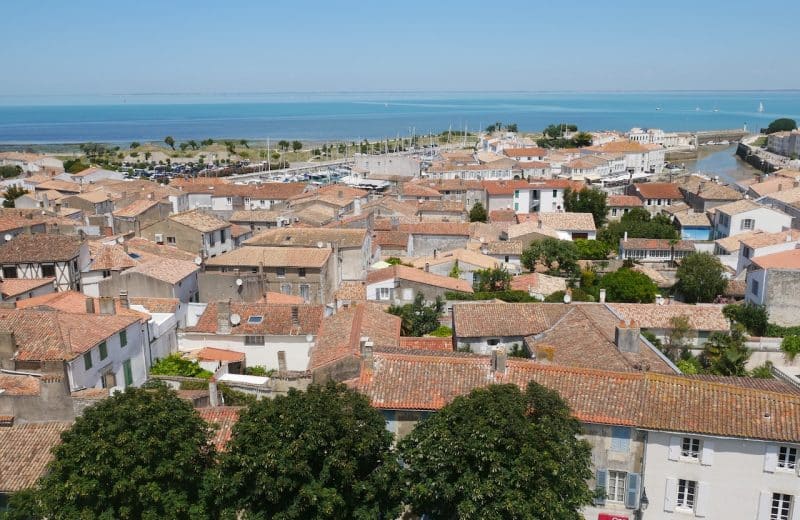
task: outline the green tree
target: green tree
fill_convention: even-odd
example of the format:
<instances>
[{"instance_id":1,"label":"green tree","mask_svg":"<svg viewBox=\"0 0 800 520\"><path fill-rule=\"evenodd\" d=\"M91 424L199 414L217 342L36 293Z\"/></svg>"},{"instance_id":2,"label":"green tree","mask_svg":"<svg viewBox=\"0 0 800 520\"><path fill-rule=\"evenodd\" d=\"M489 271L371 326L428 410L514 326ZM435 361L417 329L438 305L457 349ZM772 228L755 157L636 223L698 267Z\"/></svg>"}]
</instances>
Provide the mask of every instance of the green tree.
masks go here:
<instances>
[{"instance_id":1,"label":"green tree","mask_svg":"<svg viewBox=\"0 0 800 520\"><path fill-rule=\"evenodd\" d=\"M329 383L325 386L312 386L304 393L291 388L287 395L258 401L243 412L233 430L231 439L209 481L206 496L218 518L277 519L357 519L396 518L400 503L396 486L399 467L391 448L392 438L380 413L371 406L367 398L339 384Z\"/></svg>"},{"instance_id":2,"label":"green tree","mask_svg":"<svg viewBox=\"0 0 800 520\"><path fill-rule=\"evenodd\" d=\"M294 140L291 145L294 152L296 152L300 151L303 147L302 141Z\"/></svg>"},{"instance_id":3,"label":"green tree","mask_svg":"<svg viewBox=\"0 0 800 520\"><path fill-rule=\"evenodd\" d=\"M611 250L606 243L598 240L580 239L575 239L574 243L576 247L579 259L594 260L607 260Z\"/></svg>"},{"instance_id":4,"label":"green tree","mask_svg":"<svg viewBox=\"0 0 800 520\"><path fill-rule=\"evenodd\" d=\"M138 142L136 141L132 141L134 142L131 142L129 147L130 149L134 149L139 147L142 145Z\"/></svg>"},{"instance_id":5,"label":"green tree","mask_svg":"<svg viewBox=\"0 0 800 520\"><path fill-rule=\"evenodd\" d=\"M542 272L557 275L563 273L578 275L578 267L577 263L578 253L576 246L573 242L561 240L554 238L545 238L545 239L532 242L530 246L523 251L521 261L524 267L531 271Z\"/></svg>"},{"instance_id":6,"label":"green tree","mask_svg":"<svg viewBox=\"0 0 800 520\"><path fill-rule=\"evenodd\" d=\"M239 142L240 145L244 146L244 147L249 149L249 144L248 140L244 139L241 139Z\"/></svg>"},{"instance_id":7,"label":"green tree","mask_svg":"<svg viewBox=\"0 0 800 520\"><path fill-rule=\"evenodd\" d=\"M2 165L0 168L0 177L4 178L10 178L19 176L23 172L22 168L18 165Z\"/></svg>"},{"instance_id":8,"label":"green tree","mask_svg":"<svg viewBox=\"0 0 800 520\"><path fill-rule=\"evenodd\" d=\"M214 140L209 138L206 139L201 141L201 145L205 147L210 146L214 144Z\"/></svg>"},{"instance_id":9,"label":"green tree","mask_svg":"<svg viewBox=\"0 0 800 520\"><path fill-rule=\"evenodd\" d=\"M595 226L599 228L604 225L607 219L607 194L595 188L584 188L578 191L567 188L564 193L564 207L567 212L590 213L593 215Z\"/></svg>"},{"instance_id":10,"label":"green tree","mask_svg":"<svg viewBox=\"0 0 800 520\"><path fill-rule=\"evenodd\" d=\"M197 377L207 379L214 375L209 371L202 368L197 361L186 359L181 356L181 354L175 353L156 361L151 368L150 373L156 375L164 375L190 377Z\"/></svg>"},{"instance_id":11,"label":"green tree","mask_svg":"<svg viewBox=\"0 0 800 520\"><path fill-rule=\"evenodd\" d=\"M781 345L781 349L791 363L795 358L800 351L800 336L794 335L786 335L782 340Z\"/></svg>"},{"instance_id":12,"label":"green tree","mask_svg":"<svg viewBox=\"0 0 800 520\"><path fill-rule=\"evenodd\" d=\"M8 208L14 208L16 199L28 193L29 192L20 186L16 185L10 185L3 193L3 207Z\"/></svg>"},{"instance_id":13,"label":"green tree","mask_svg":"<svg viewBox=\"0 0 800 520\"><path fill-rule=\"evenodd\" d=\"M593 139L592 135L587 132L580 132L574 135L572 139L576 147L587 147L592 145Z\"/></svg>"},{"instance_id":14,"label":"green tree","mask_svg":"<svg viewBox=\"0 0 800 520\"><path fill-rule=\"evenodd\" d=\"M690 323L690 317L687 315L682 315L670 317L670 327L667 333L666 342L663 347L665 354L673 360L677 360L681 355L688 351L689 343L689 335L691 330Z\"/></svg>"},{"instance_id":15,"label":"green tree","mask_svg":"<svg viewBox=\"0 0 800 520\"><path fill-rule=\"evenodd\" d=\"M766 133L770 134L783 131L791 131L797 129L797 124L794 119L786 118L780 118L771 122L766 129Z\"/></svg>"},{"instance_id":16,"label":"green tree","mask_svg":"<svg viewBox=\"0 0 800 520\"><path fill-rule=\"evenodd\" d=\"M416 295L413 303L402 305L391 305L388 310L389 313L400 317L402 321L401 328L402 334L406 336L421 337L437 329L440 325L439 318L444 308L444 302L439 296L432 304L425 304L423 293L419 292Z\"/></svg>"},{"instance_id":17,"label":"green tree","mask_svg":"<svg viewBox=\"0 0 800 520\"><path fill-rule=\"evenodd\" d=\"M488 214L485 208L481 202L476 202L473 206L469 213L470 222L486 222L488 218Z\"/></svg>"},{"instance_id":18,"label":"green tree","mask_svg":"<svg viewBox=\"0 0 800 520\"><path fill-rule=\"evenodd\" d=\"M450 271L448 275L450 277L456 279L460 278L462 271L459 266L458 260L456 259L453 264L453 266Z\"/></svg>"},{"instance_id":19,"label":"green tree","mask_svg":"<svg viewBox=\"0 0 800 520\"><path fill-rule=\"evenodd\" d=\"M162 518L185 519L203 517L199 491L213 457L208 426L187 401L179 398L174 391L162 387L154 389L130 389L116 394L87 409L62 436L62 443L53 449L54 458L48 466L47 472L37 483L26 502L28 517L58 520L93 518L104 519L155 519Z\"/></svg>"},{"instance_id":20,"label":"green tree","mask_svg":"<svg viewBox=\"0 0 800 520\"><path fill-rule=\"evenodd\" d=\"M508 132L512 132L517 133L518 131L518 126L516 123L512 123L507 125L506 124L506 129Z\"/></svg>"},{"instance_id":21,"label":"green tree","mask_svg":"<svg viewBox=\"0 0 800 520\"><path fill-rule=\"evenodd\" d=\"M634 208L621 217L620 221L610 223L604 228L598 231L597 239L601 240L614 250L618 249L620 240L627 233L629 238L678 239L677 231L669 218L663 215L650 216L649 212L641 208Z\"/></svg>"},{"instance_id":22,"label":"green tree","mask_svg":"<svg viewBox=\"0 0 800 520\"><path fill-rule=\"evenodd\" d=\"M190 145L186 142L181 142L179 145L179 149L183 152L185 152L189 146Z\"/></svg>"},{"instance_id":23,"label":"green tree","mask_svg":"<svg viewBox=\"0 0 800 520\"><path fill-rule=\"evenodd\" d=\"M148 151L144 153L144 156L146 161L149 161L152 155L152 153Z\"/></svg>"},{"instance_id":24,"label":"green tree","mask_svg":"<svg viewBox=\"0 0 800 520\"><path fill-rule=\"evenodd\" d=\"M591 475L590 445L577 437L583 432L580 424L572 417L568 406L557 393L532 382L524 395L516 385L495 385L474 390L468 395L459 397L416 427L398 446L406 466L402 480L407 483L406 503L415 514L441 519L488 519L525 518L543 520L577 520L583 518L580 508L591 503L594 493L586 484Z\"/></svg>"},{"instance_id":25,"label":"green tree","mask_svg":"<svg viewBox=\"0 0 800 520\"><path fill-rule=\"evenodd\" d=\"M754 336L766 336L769 323L768 311L765 306L747 302L743 304L728 304L723 309L723 313L730 321L734 321L744 326L748 333Z\"/></svg>"},{"instance_id":26,"label":"green tree","mask_svg":"<svg viewBox=\"0 0 800 520\"><path fill-rule=\"evenodd\" d=\"M708 340L704 345L704 350L701 356L702 363L708 373L726 376L739 376L743 377L748 375L746 364L752 352L745 345L744 328L739 325L735 325L730 333L715 332L711 334Z\"/></svg>"},{"instance_id":27,"label":"green tree","mask_svg":"<svg viewBox=\"0 0 800 520\"><path fill-rule=\"evenodd\" d=\"M718 258L708 253L692 253L684 257L676 273L678 281L677 285L684 299L689 303L706 302L711 302L726 289L727 283L724 273L724 269Z\"/></svg>"},{"instance_id":28,"label":"green tree","mask_svg":"<svg viewBox=\"0 0 800 520\"><path fill-rule=\"evenodd\" d=\"M164 142L173 150L175 150L175 141L173 137L171 136L167 136L164 138Z\"/></svg>"},{"instance_id":29,"label":"green tree","mask_svg":"<svg viewBox=\"0 0 800 520\"><path fill-rule=\"evenodd\" d=\"M606 301L611 302L642 303L652 303L655 299L658 289L656 285L647 275L629 268L622 268L602 277L599 282L599 287L606 289Z\"/></svg>"},{"instance_id":30,"label":"green tree","mask_svg":"<svg viewBox=\"0 0 800 520\"><path fill-rule=\"evenodd\" d=\"M504 266L503 267L478 270L474 272L475 278L475 290L478 292L497 292L509 290L512 276Z\"/></svg>"},{"instance_id":31,"label":"green tree","mask_svg":"<svg viewBox=\"0 0 800 520\"><path fill-rule=\"evenodd\" d=\"M85 163L79 158L74 158L63 161L63 165L65 172L70 173L77 173L86 169L90 166Z\"/></svg>"},{"instance_id":32,"label":"green tree","mask_svg":"<svg viewBox=\"0 0 800 520\"><path fill-rule=\"evenodd\" d=\"M193 149L191 150L197 150L198 148L198 143L194 140L190 140L186 143Z\"/></svg>"},{"instance_id":33,"label":"green tree","mask_svg":"<svg viewBox=\"0 0 800 520\"><path fill-rule=\"evenodd\" d=\"M762 379L773 379L774 377L772 371L773 363L767 360L762 364L753 368L750 373L750 377Z\"/></svg>"}]
</instances>

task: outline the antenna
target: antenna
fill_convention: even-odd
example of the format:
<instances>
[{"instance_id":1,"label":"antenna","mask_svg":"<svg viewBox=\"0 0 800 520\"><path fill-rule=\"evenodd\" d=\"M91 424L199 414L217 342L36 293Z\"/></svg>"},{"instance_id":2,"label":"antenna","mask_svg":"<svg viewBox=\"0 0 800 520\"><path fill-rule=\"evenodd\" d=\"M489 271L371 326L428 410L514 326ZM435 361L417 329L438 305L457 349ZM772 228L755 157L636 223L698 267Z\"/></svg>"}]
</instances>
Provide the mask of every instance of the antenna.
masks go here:
<instances>
[{"instance_id":1,"label":"antenna","mask_svg":"<svg viewBox=\"0 0 800 520\"><path fill-rule=\"evenodd\" d=\"M230 315L230 323L235 326L241 323L241 317L239 314L235 313Z\"/></svg>"}]
</instances>

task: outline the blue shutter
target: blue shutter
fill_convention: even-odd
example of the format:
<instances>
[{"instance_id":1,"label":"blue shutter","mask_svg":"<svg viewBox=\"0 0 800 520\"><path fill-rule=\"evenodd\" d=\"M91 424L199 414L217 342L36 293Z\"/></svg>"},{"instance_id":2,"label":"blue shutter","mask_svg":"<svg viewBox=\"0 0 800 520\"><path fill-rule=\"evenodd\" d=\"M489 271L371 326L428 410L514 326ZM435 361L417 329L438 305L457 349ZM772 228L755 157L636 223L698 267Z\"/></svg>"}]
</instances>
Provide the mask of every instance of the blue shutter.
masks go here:
<instances>
[{"instance_id":1,"label":"blue shutter","mask_svg":"<svg viewBox=\"0 0 800 520\"><path fill-rule=\"evenodd\" d=\"M639 473L628 473L627 477L627 481L625 503L625 507L631 509L638 509L639 505L639 499L640 477Z\"/></svg>"},{"instance_id":2,"label":"blue shutter","mask_svg":"<svg viewBox=\"0 0 800 520\"><path fill-rule=\"evenodd\" d=\"M594 505L605 505L606 499L607 471L599 468L596 472L596 496L594 500Z\"/></svg>"},{"instance_id":3,"label":"blue shutter","mask_svg":"<svg viewBox=\"0 0 800 520\"><path fill-rule=\"evenodd\" d=\"M627 453L629 449L631 434L631 429L626 427L621 427L613 426L611 432L612 438L610 447L611 451L618 452Z\"/></svg>"}]
</instances>

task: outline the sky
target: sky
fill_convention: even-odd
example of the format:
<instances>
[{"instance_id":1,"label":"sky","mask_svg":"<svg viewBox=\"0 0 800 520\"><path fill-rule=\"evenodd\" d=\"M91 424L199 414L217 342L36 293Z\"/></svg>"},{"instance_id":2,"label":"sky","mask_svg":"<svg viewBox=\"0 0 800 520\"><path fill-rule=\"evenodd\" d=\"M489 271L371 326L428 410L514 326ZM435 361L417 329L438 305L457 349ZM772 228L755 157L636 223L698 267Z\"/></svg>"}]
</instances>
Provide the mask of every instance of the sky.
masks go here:
<instances>
[{"instance_id":1,"label":"sky","mask_svg":"<svg viewBox=\"0 0 800 520\"><path fill-rule=\"evenodd\" d=\"M800 72L795 37L800 1L708 0L647 2L622 0L517 1L377 0L295 0L278 2L269 0L138 0L134 2L87 0L3 0L0 46L0 96L168 93L316 92L375 91L730 90L800 89Z\"/></svg>"}]
</instances>

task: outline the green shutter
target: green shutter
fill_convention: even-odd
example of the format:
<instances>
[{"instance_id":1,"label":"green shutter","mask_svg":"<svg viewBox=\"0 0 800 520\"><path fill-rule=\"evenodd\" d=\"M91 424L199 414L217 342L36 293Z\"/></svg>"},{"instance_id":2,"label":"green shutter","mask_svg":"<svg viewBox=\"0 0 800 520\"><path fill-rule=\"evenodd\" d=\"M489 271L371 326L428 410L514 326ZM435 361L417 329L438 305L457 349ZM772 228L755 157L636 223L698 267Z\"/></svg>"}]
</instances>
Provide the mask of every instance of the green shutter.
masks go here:
<instances>
[{"instance_id":1,"label":"green shutter","mask_svg":"<svg viewBox=\"0 0 800 520\"><path fill-rule=\"evenodd\" d=\"M120 341L121 347L125 347L127 344L127 331L124 330L120 332Z\"/></svg>"},{"instance_id":2,"label":"green shutter","mask_svg":"<svg viewBox=\"0 0 800 520\"><path fill-rule=\"evenodd\" d=\"M125 384L125 388L133 384L133 380L132 373L131 364L130 360L125 360L123 363L124 378Z\"/></svg>"},{"instance_id":3,"label":"green shutter","mask_svg":"<svg viewBox=\"0 0 800 520\"><path fill-rule=\"evenodd\" d=\"M594 505L605 505L606 499L607 471L599 468L596 472L596 495L594 501Z\"/></svg>"},{"instance_id":4,"label":"green shutter","mask_svg":"<svg viewBox=\"0 0 800 520\"><path fill-rule=\"evenodd\" d=\"M108 355L107 350L107 346L106 342L102 342L99 346L100 359L101 361L107 358Z\"/></svg>"},{"instance_id":5,"label":"green shutter","mask_svg":"<svg viewBox=\"0 0 800 520\"><path fill-rule=\"evenodd\" d=\"M84 354L84 360L85 370L88 370L92 368L92 360L91 351Z\"/></svg>"}]
</instances>

